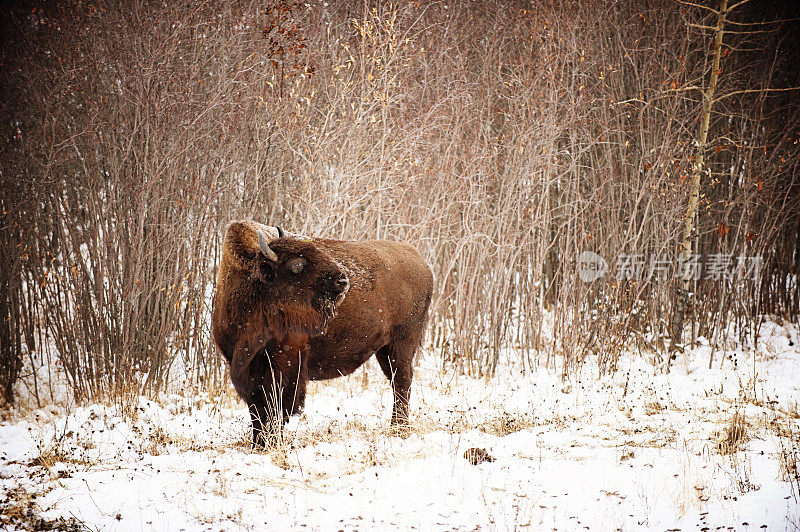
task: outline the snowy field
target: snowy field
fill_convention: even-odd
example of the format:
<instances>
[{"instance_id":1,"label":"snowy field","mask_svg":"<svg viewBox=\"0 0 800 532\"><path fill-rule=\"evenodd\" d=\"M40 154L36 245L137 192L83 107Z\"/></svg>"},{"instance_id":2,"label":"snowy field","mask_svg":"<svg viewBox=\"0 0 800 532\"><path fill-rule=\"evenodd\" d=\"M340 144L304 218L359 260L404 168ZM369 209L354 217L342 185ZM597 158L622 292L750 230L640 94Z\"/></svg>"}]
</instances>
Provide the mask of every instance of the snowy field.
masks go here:
<instances>
[{"instance_id":1,"label":"snowy field","mask_svg":"<svg viewBox=\"0 0 800 532\"><path fill-rule=\"evenodd\" d=\"M43 526L80 530L379 530L402 529L439 530L797 530L800 525L797 460L800 449L800 335L797 328L768 322L755 352L736 350L738 366L716 354L713 369L707 369L711 348L703 345L680 357L668 376L657 371L639 354L623 357L618 373L597 379L597 370L587 363L581 374L563 382L557 372L542 369L525 376L508 363L490 380L474 379L439 369L431 355L421 357L412 392L412 434L405 439L388 433L391 391L375 363L347 378L311 385L304 414L291 420L284 446L268 453L249 449L249 423L245 407L230 394L216 398L190 391L167 395L157 402L140 399L136 416L124 418L111 406L23 408L7 414L0 427L0 528L21 529ZM463 456L471 448L484 449L493 460L474 465Z\"/></svg>"}]
</instances>

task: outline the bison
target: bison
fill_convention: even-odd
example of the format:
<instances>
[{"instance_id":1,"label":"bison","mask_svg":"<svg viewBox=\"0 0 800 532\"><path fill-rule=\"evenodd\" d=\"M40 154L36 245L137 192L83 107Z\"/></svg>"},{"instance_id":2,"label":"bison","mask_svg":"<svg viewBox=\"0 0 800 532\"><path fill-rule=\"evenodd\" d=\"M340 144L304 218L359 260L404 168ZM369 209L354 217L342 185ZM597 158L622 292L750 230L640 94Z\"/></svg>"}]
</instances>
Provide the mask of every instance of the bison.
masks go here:
<instances>
[{"instance_id":1,"label":"bison","mask_svg":"<svg viewBox=\"0 0 800 532\"><path fill-rule=\"evenodd\" d=\"M215 342L229 364L231 379L237 392L247 404L251 415L253 445L269 445L291 414L300 412L304 404L307 381L330 379L352 373L374 355L393 389L392 426L401 429L407 425L413 358L423 339L433 287L432 272L417 251L408 244L388 241L349 241L299 237L253 221L233 221L226 229L212 312L212 331Z\"/></svg>"}]
</instances>

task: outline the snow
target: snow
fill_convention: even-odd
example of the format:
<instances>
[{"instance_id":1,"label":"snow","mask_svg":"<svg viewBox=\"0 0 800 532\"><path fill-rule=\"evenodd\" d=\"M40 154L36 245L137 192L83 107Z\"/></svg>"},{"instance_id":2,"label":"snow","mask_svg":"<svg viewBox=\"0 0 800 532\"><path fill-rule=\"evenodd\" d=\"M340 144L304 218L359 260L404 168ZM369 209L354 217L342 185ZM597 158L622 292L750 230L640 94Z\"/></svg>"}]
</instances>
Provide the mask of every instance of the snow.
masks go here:
<instances>
[{"instance_id":1,"label":"snow","mask_svg":"<svg viewBox=\"0 0 800 532\"><path fill-rule=\"evenodd\" d=\"M767 321L755 350L734 347L738 366L715 352L713 369L707 369L711 349L706 342L680 356L669 375L658 371L637 354L624 355L617 373L600 377L590 361L572 380L562 380L558 370L540 368L522 377L511 350L494 378L481 380L442 370L431 353L421 356L412 390L412 433L403 439L387 430L392 397L389 386L374 363L348 377L310 385L305 412L291 419L283 446L269 452L251 450L247 411L229 389L217 397L191 390L164 395L157 402L139 398L134 415L122 415L118 407L98 404L14 411L0 426L0 520L11 529L25 526L25 520L11 519L14 509L28 499L39 518L106 530L388 529L457 530L525 528L567 530L660 530L673 529L794 530L800 523L797 477L789 483L779 457L781 449L800 450L798 425L800 396L800 337L797 327ZM473 465L463 456L472 447L485 449L495 460ZM744 437L726 445L736 416L743 420Z\"/></svg>"}]
</instances>

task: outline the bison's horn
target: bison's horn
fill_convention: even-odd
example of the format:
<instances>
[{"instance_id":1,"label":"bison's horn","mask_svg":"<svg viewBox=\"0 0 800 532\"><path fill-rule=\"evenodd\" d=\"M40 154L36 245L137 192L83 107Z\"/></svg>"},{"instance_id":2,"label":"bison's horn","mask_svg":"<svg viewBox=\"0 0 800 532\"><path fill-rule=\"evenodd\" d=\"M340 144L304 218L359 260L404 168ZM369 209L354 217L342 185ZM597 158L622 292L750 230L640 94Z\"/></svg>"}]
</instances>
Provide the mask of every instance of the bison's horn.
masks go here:
<instances>
[{"instance_id":1,"label":"bison's horn","mask_svg":"<svg viewBox=\"0 0 800 532\"><path fill-rule=\"evenodd\" d=\"M284 232L280 226L276 226L277 232L278 232L278 236L279 238L283 238L285 236Z\"/></svg>"},{"instance_id":2,"label":"bison's horn","mask_svg":"<svg viewBox=\"0 0 800 532\"><path fill-rule=\"evenodd\" d=\"M276 263L279 260L277 255L269 246L263 231L259 230L257 232L259 244L260 249L266 258Z\"/></svg>"}]
</instances>

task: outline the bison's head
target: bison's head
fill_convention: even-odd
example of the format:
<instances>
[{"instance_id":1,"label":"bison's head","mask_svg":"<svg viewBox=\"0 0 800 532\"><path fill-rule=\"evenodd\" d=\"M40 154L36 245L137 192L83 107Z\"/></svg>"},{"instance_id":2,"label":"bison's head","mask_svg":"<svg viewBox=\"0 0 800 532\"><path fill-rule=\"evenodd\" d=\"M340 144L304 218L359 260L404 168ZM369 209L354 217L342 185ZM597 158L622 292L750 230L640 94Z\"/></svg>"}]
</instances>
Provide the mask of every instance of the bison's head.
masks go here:
<instances>
[{"instance_id":1,"label":"bison's head","mask_svg":"<svg viewBox=\"0 0 800 532\"><path fill-rule=\"evenodd\" d=\"M278 229L251 222L233 222L226 232L224 254L232 257L231 274L239 276L238 285L250 293L252 303L262 309L268 326L279 342L302 343L304 338L325 334L328 322L333 318L337 306L342 302L349 287L349 280L341 266L311 239L285 235Z\"/></svg>"}]
</instances>

